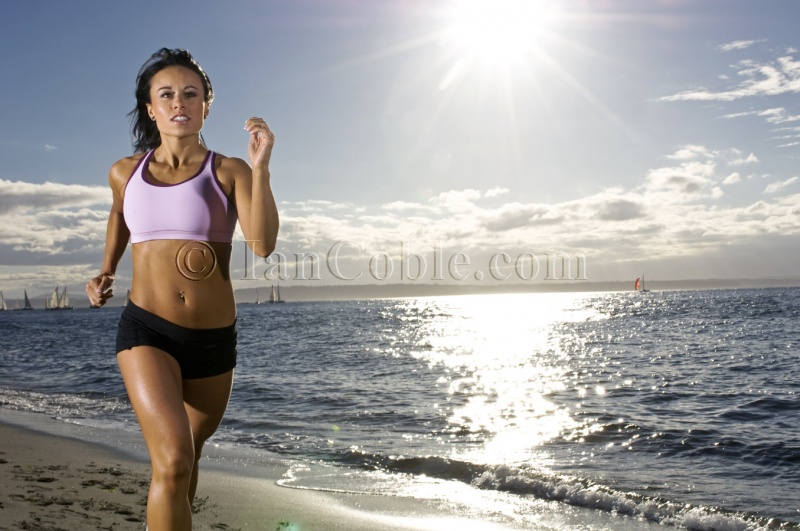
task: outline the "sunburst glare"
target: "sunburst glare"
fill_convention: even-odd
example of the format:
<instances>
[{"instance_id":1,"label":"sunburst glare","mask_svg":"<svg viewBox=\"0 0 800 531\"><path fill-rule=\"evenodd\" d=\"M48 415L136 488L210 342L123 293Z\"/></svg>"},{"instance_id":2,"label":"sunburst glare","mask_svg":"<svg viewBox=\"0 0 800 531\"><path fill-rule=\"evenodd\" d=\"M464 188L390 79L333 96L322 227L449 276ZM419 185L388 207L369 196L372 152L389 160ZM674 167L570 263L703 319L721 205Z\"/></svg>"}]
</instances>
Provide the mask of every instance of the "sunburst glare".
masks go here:
<instances>
[{"instance_id":1,"label":"sunburst glare","mask_svg":"<svg viewBox=\"0 0 800 531\"><path fill-rule=\"evenodd\" d=\"M467 61L475 60L484 64L504 67L521 62L536 48L540 31L553 19L556 12L554 3L546 0L454 0L452 7L452 25L446 30L445 39L462 52Z\"/></svg>"}]
</instances>

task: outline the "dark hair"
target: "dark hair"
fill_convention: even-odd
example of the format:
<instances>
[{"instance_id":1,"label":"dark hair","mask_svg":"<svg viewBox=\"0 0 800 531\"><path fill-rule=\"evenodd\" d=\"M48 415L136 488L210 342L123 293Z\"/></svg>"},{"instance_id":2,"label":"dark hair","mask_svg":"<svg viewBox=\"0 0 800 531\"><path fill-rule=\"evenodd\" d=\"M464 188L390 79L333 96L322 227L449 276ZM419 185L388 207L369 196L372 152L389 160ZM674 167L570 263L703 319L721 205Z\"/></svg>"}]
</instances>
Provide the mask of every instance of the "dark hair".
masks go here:
<instances>
[{"instance_id":1,"label":"dark hair","mask_svg":"<svg viewBox=\"0 0 800 531\"><path fill-rule=\"evenodd\" d=\"M136 99L136 106L128 115L131 121L131 136L135 153L142 153L158 147L161 143L160 135L155 122L150 119L147 109L147 105L150 101L151 79L160 71L169 66L182 66L194 71L201 79L204 91L204 99L209 105L213 100L214 94L212 85L207 75L188 51L184 49L174 49L162 48L151 56L141 67L137 76L135 93ZM201 134L200 140L205 145Z\"/></svg>"}]
</instances>

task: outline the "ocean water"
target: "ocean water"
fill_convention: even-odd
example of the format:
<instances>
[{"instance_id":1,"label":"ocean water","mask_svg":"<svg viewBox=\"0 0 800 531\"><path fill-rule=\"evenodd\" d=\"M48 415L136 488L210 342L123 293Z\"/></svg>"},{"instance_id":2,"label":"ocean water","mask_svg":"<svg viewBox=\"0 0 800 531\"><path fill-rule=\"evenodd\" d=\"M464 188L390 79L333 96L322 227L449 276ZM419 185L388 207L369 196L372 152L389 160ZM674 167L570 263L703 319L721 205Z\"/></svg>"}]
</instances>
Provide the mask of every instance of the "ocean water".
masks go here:
<instances>
[{"instance_id":1,"label":"ocean water","mask_svg":"<svg viewBox=\"0 0 800 531\"><path fill-rule=\"evenodd\" d=\"M385 300L239 305L239 358L232 399L214 444L247 452L250 456L285 459L286 472L280 483L287 487L427 498L467 508L472 514L522 529L676 529L709 530L800 529L800 288L632 293L571 293L482 295ZM66 422L126 430L137 429L116 366L112 345L120 309L76 310L64 312L0 312L0 404L2 408L42 413Z\"/></svg>"}]
</instances>

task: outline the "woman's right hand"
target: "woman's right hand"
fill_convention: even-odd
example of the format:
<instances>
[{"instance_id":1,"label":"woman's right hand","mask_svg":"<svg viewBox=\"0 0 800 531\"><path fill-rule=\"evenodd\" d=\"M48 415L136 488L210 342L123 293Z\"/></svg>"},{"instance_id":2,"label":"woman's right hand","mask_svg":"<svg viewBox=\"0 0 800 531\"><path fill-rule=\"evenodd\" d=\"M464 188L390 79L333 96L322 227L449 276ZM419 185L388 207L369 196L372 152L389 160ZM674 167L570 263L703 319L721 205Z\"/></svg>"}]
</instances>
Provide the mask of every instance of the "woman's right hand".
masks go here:
<instances>
[{"instance_id":1,"label":"woman's right hand","mask_svg":"<svg viewBox=\"0 0 800 531\"><path fill-rule=\"evenodd\" d=\"M106 273L103 273L91 279L87 284L85 290L89 299L91 307L96 308L102 307L106 303L109 298L113 297L113 290L111 287L114 281L114 276Z\"/></svg>"}]
</instances>

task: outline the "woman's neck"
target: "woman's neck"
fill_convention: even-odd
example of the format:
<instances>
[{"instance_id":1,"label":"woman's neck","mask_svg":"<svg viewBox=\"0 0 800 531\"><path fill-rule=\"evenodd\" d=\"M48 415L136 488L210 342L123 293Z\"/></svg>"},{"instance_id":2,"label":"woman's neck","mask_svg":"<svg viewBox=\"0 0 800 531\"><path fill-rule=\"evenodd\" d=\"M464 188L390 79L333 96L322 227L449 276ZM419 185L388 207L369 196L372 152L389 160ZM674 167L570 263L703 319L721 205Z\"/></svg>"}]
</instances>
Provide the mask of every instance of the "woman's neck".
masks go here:
<instances>
[{"instance_id":1,"label":"woman's neck","mask_svg":"<svg viewBox=\"0 0 800 531\"><path fill-rule=\"evenodd\" d=\"M160 146L155 149L154 157L160 163L166 164L174 168L177 168L185 164L190 164L194 162L199 158L204 158L208 150L204 145L200 143L199 135L191 137L179 138L166 137L162 136L162 142Z\"/></svg>"}]
</instances>

